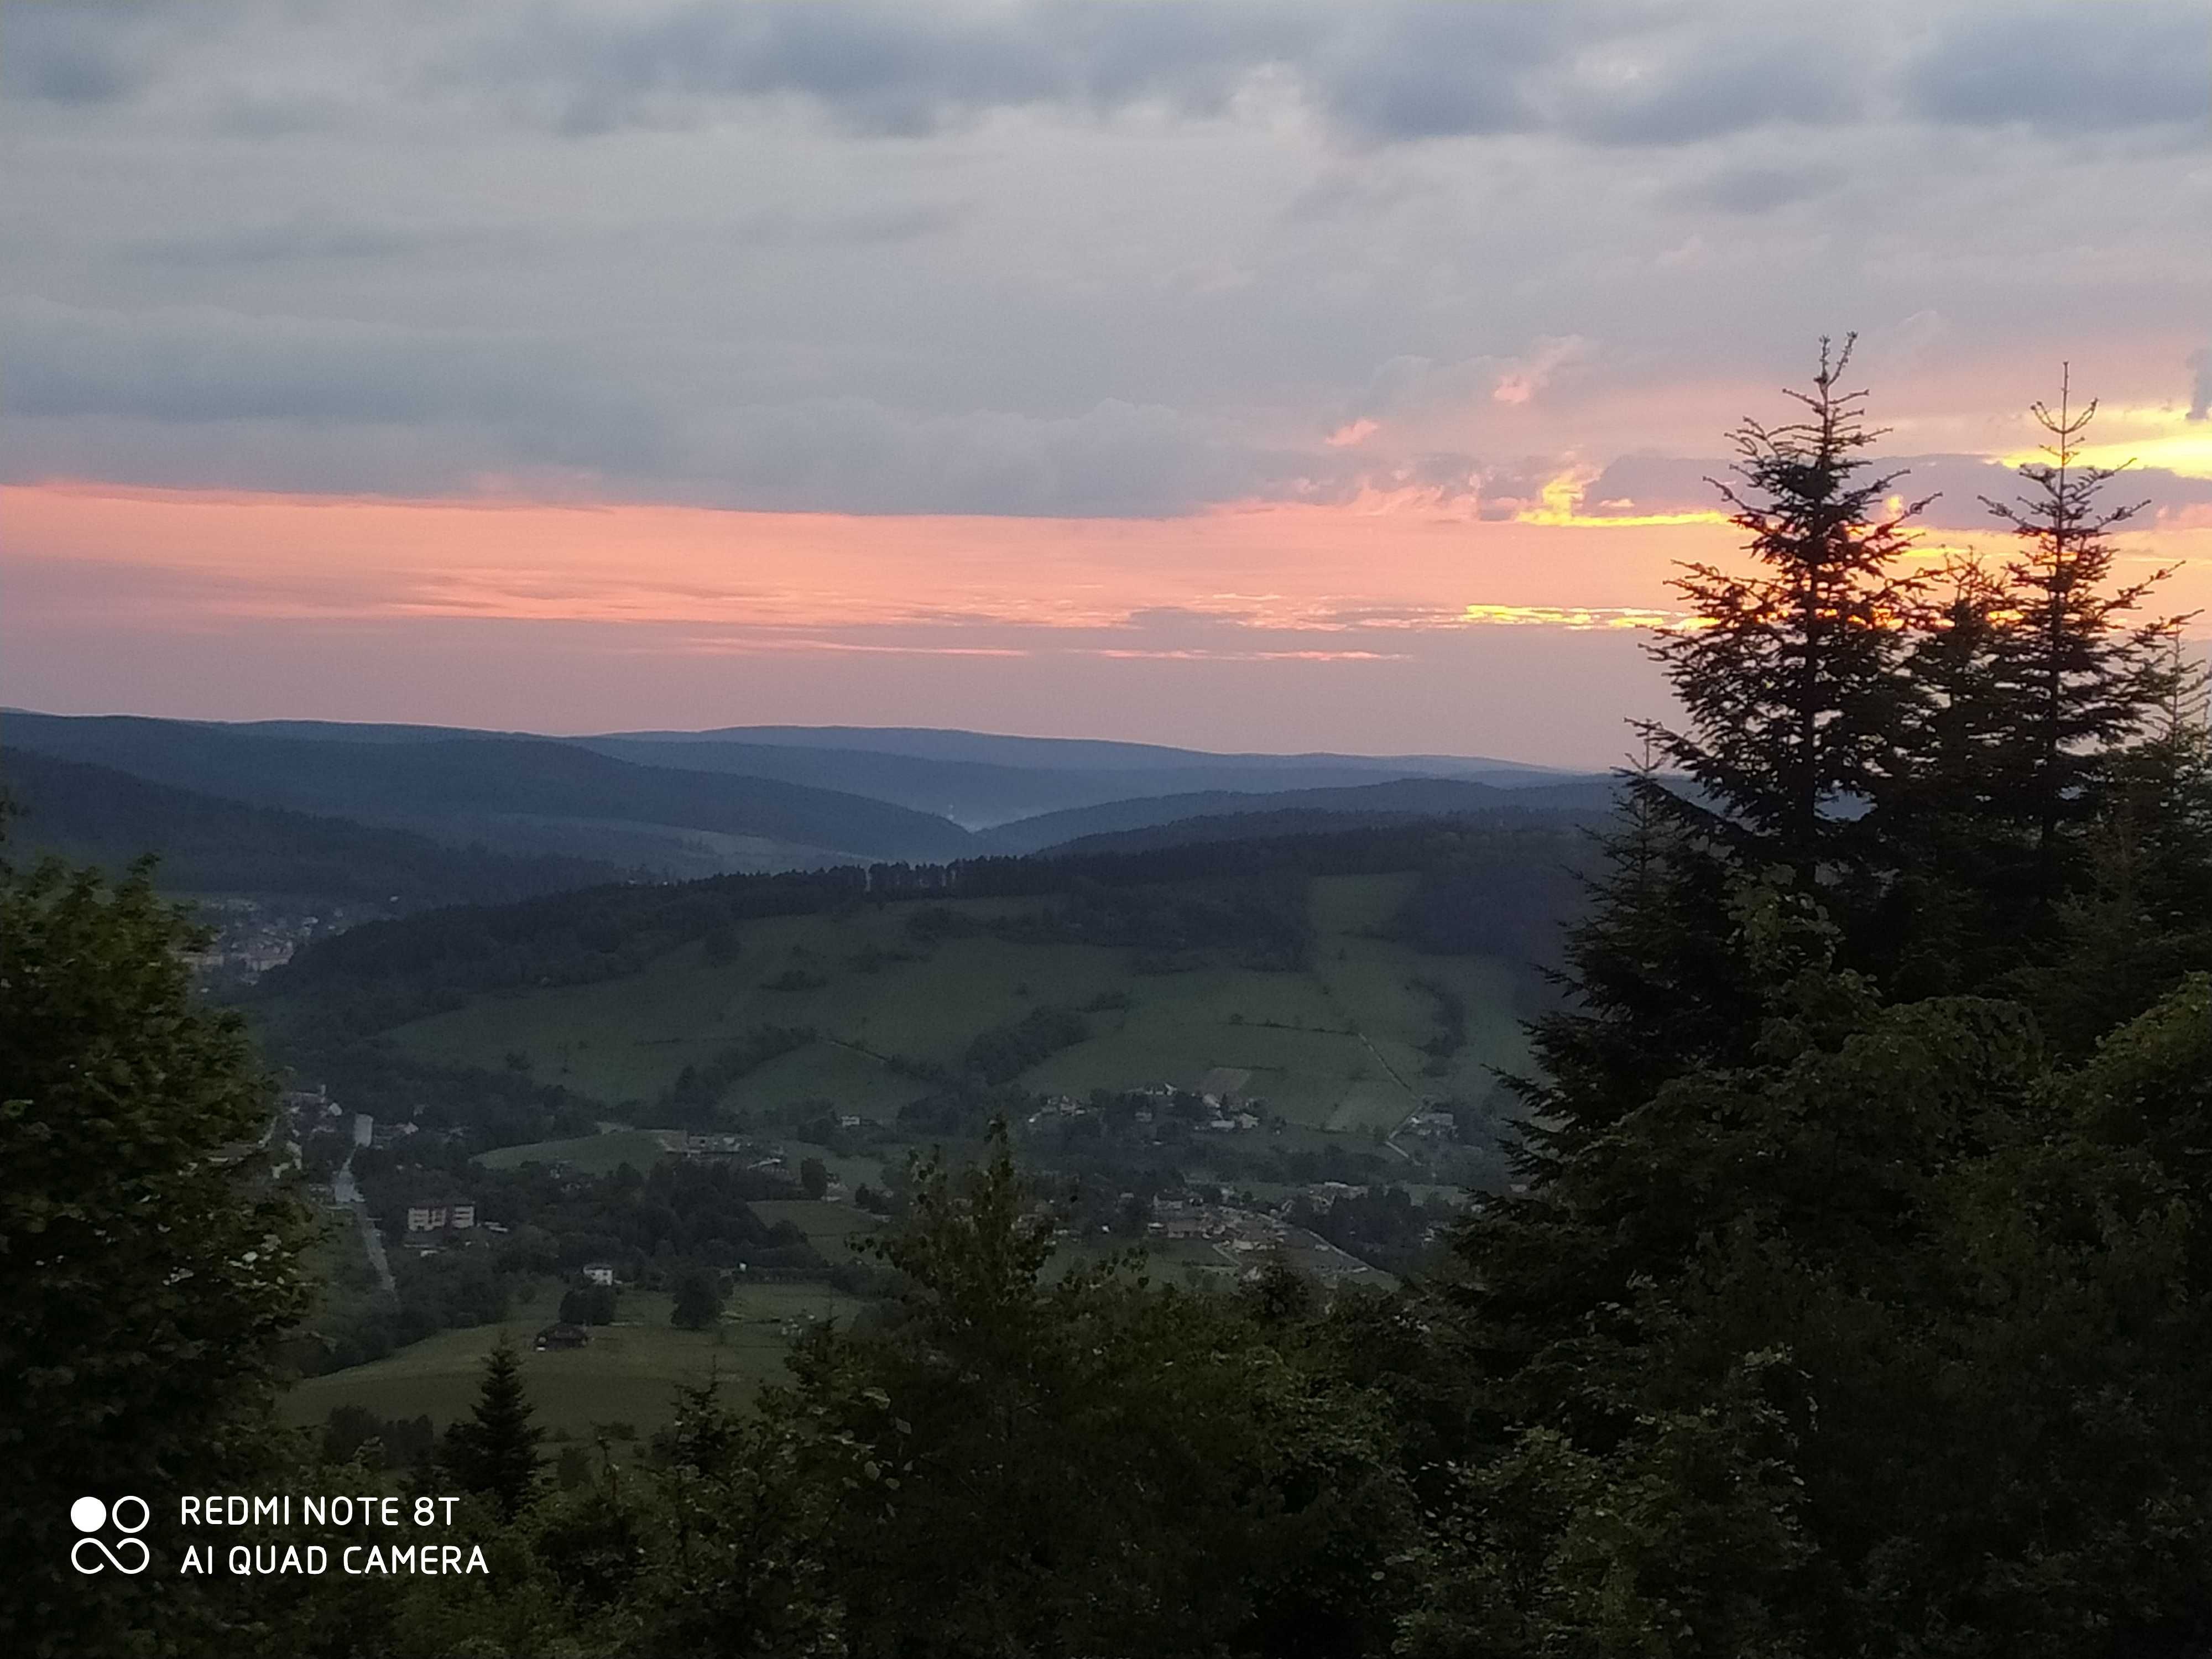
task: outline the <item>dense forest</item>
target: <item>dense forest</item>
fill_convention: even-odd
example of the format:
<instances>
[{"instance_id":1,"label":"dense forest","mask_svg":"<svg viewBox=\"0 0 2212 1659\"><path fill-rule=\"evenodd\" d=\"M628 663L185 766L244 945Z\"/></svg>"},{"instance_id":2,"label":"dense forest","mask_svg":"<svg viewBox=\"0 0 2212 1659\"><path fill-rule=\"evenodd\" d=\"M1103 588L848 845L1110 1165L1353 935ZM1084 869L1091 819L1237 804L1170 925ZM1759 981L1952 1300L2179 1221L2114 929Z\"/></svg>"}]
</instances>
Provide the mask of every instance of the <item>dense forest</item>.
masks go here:
<instances>
[{"instance_id":1,"label":"dense forest","mask_svg":"<svg viewBox=\"0 0 2212 1659\"><path fill-rule=\"evenodd\" d=\"M2212 1643L2212 763L2202 687L2148 588L2118 579L2112 475L2080 460L2087 411L2042 410L2052 450L1995 509L2010 554L1931 569L1844 380L1848 350L1828 356L1788 422L1743 427L1728 502L1746 547L1741 568L1686 568L1678 585L1698 623L1655 641L1681 712L1654 725L1556 961L1564 1001L1538 1019L1514 1184L1455 1224L1445 1267L1391 1291L1322 1291L1277 1262L1224 1293L1159 1285L1120 1258L1059 1273L1003 1132L980 1168L916 1167L880 1255L898 1290L885 1316L807 1338L784 1385L742 1411L702 1389L647 1455L550 1477L511 1359L494 1358L478 1407L433 1453L431 1487L471 1493L455 1536L488 1547L491 1570L464 1577L202 1579L154 1574L90 1595L66 1568L68 1502L81 1490L370 1490L389 1476L374 1442L286 1437L268 1426L273 1354L301 1312L301 1224L285 1195L228 1175L214 1154L262 1122L263 1089L238 1022L192 1004L176 955L184 925L147 890L49 866L11 873L0 896L11 960L0 979L0 1436L12 1465L0 1632L27 1653L740 1656L1580 1656L2182 1659ZM763 906L866 901L858 874L640 891L360 931L302 962L386 1011L419 971L427 997L561 963L575 973ZM1216 858L1267 890L1248 844L1085 864L1097 890L1065 926L1182 925L1109 894ZM960 868L962 891L1066 892L1067 872L986 861ZM1449 894L1497 866L1478 843L1422 890L1442 930L1480 914ZM662 1206L700 1247L746 1232L706 1190ZM672 1223L603 1192L609 1248L641 1248ZM1383 1199L1316 1221L1387 1237L1411 1229L1410 1206ZM1322 836L1281 856L1317 866L1368 843Z\"/></svg>"}]
</instances>

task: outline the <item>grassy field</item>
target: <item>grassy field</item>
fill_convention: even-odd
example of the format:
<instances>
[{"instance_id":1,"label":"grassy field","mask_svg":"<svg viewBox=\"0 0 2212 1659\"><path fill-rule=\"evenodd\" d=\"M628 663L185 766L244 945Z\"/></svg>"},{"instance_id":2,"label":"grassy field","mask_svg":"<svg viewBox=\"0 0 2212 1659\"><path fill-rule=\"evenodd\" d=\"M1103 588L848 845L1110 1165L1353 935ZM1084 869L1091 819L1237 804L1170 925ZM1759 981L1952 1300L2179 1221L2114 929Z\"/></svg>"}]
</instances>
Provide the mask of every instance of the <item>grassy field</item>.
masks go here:
<instances>
[{"instance_id":1,"label":"grassy field","mask_svg":"<svg viewBox=\"0 0 2212 1659\"><path fill-rule=\"evenodd\" d=\"M636 1129L502 1148L481 1155L477 1161L493 1169L513 1169L527 1163L564 1163L588 1175L610 1175L626 1163L642 1172L667 1153L659 1133L647 1129Z\"/></svg>"},{"instance_id":2,"label":"grassy field","mask_svg":"<svg viewBox=\"0 0 2212 1659\"><path fill-rule=\"evenodd\" d=\"M1344 1133L1395 1127L1425 1098L1480 1099L1491 1091L1490 1067L1524 1062L1516 1001L1524 970L1493 958L1424 957L1380 934L1414 881L1413 876L1321 878L1310 884L1316 946L1304 972L1266 972L1220 964L1164 975L1136 973L1131 951L1075 944L1022 945L987 937L945 939L924 953L904 932L911 904L759 921L744 928L735 958L718 964L689 945L627 979L494 997L400 1028L396 1039L423 1057L496 1067L512 1053L527 1056L534 1073L616 1106L641 1109L688 1064L699 1064L760 1024L814 1028L820 1040L763 1065L731 1087L725 1105L757 1111L819 1098L882 1121L927 1087L883 1065L878 1054L955 1064L975 1033L1046 1004L1081 1006L1109 993L1127 997L1129 1007L1091 1014L1091 1038L1048 1059L1019 1080L1031 1089L1075 1093L1163 1082L1190 1088L1218 1066L1250 1072L1248 1089L1296 1124ZM1458 998L1468 1009L1464 1044L1447 1057L1423 1051L1442 1034L1438 998L1423 982ZM969 901L952 907L976 913L1006 909L1008 901Z\"/></svg>"},{"instance_id":3,"label":"grassy field","mask_svg":"<svg viewBox=\"0 0 2212 1659\"><path fill-rule=\"evenodd\" d=\"M756 1200L751 1206L763 1221L771 1225L781 1221L790 1221L805 1233L810 1243L833 1261L853 1255L852 1240L872 1233L882 1224L877 1218L848 1204L797 1199L793 1200Z\"/></svg>"},{"instance_id":4,"label":"grassy field","mask_svg":"<svg viewBox=\"0 0 2212 1659\"><path fill-rule=\"evenodd\" d=\"M558 1294L548 1291L501 1324L443 1332L372 1363L299 1382L286 1397L284 1415L294 1423L319 1423L337 1404L360 1405L388 1418L426 1414L441 1425L466 1414L477 1398L484 1358L504 1334L520 1350L523 1376L540 1424L582 1436L594 1422L628 1422L646 1433L672 1419L675 1385L719 1377L742 1396L784 1376L783 1360L793 1334L811 1319L849 1319L864 1304L818 1285L746 1285L734 1294L718 1329L695 1333L669 1324L669 1297L624 1291L620 1304L621 1324L595 1329L591 1345L580 1350L537 1352L529 1345L537 1332L553 1321Z\"/></svg>"}]
</instances>

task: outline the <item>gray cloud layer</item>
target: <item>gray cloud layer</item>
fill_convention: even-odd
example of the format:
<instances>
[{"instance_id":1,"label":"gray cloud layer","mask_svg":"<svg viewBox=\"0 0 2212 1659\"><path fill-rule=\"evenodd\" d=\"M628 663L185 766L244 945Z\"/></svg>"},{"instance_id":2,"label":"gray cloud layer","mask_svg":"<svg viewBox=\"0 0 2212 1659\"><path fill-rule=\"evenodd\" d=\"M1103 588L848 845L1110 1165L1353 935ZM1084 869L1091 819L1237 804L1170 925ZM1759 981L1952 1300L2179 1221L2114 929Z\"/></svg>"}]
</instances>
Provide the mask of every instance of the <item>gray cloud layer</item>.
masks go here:
<instances>
[{"instance_id":1,"label":"gray cloud layer","mask_svg":"<svg viewBox=\"0 0 2212 1659\"><path fill-rule=\"evenodd\" d=\"M2203 120L2207 103L2205 18L2193 0L2114 0L2114 3L1949 4L1923 14L1878 4L1842 12L1729 0L1377 0L1355 7L1320 0L1256 5L1226 0L1038 0L931 5L908 0L692 0L470 7L458 38L422 7L387 13L391 41L420 48L383 54L388 75L415 88L520 94L509 111L546 117L574 133L671 118L665 100L805 95L861 131L914 136L998 108L1051 104L1105 111L1154 104L1183 115L1218 115L1256 76L1281 72L1351 135L1382 141L1553 130L1604 143L1676 144L1765 124L1844 121L1887 101L1925 119L1970 126L2027 125L2069 133ZM247 4L217 9L52 6L23 8L14 17L0 86L11 94L69 104L114 102L143 95L186 58L179 45L229 25L234 45L257 26L302 15Z\"/></svg>"},{"instance_id":2,"label":"gray cloud layer","mask_svg":"<svg viewBox=\"0 0 2212 1659\"><path fill-rule=\"evenodd\" d=\"M562 0L340 6L241 0L204 6L25 6L10 12L0 88L12 165L0 182L0 313L11 476L68 471L138 479L422 491L543 471L615 493L734 504L857 510L1153 514L1254 495L1342 498L1367 481L1517 498L1557 469L1645 450L1710 455L1753 386L1787 380L1820 329L1864 326L1878 392L1896 386L1921 448L1974 448L2070 357L2116 402L2205 404L2203 292L2212 182L2186 162L2212 105L2212 41L2197 0L1782 6L1745 0L764 0L752 4Z\"/></svg>"}]
</instances>

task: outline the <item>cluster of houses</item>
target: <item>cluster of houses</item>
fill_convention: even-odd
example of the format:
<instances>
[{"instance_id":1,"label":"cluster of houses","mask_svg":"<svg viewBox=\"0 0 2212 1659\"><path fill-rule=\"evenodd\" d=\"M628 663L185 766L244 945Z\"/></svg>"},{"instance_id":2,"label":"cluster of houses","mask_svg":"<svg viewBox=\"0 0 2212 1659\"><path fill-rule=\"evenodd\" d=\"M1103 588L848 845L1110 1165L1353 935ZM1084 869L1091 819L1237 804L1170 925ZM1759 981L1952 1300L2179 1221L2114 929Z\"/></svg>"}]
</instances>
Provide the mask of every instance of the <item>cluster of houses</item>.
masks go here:
<instances>
[{"instance_id":1,"label":"cluster of houses","mask_svg":"<svg viewBox=\"0 0 2212 1659\"><path fill-rule=\"evenodd\" d=\"M375 1119L371 1114L350 1110L330 1097L326 1085L318 1085L314 1089L287 1091L281 1097L281 1108L290 1121L292 1138L302 1144L319 1132L334 1130L349 1134L355 1147L387 1149L425 1133L435 1139L455 1139L461 1130L425 1131L414 1122Z\"/></svg>"},{"instance_id":2,"label":"cluster of houses","mask_svg":"<svg viewBox=\"0 0 2212 1659\"><path fill-rule=\"evenodd\" d=\"M656 1132L664 1150L672 1156L696 1160L727 1160L739 1163L747 1170L768 1173L787 1173L789 1163L781 1146L766 1146L734 1133L673 1129ZM837 1120L842 1127L857 1127L862 1121L855 1115L843 1115Z\"/></svg>"},{"instance_id":3,"label":"cluster of houses","mask_svg":"<svg viewBox=\"0 0 2212 1659\"><path fill-rule=\"evenodd\" d=\"M256 900L238 898L205 902L203 910L212 913L213 936L205 950L186 954L185 960L201 981L221 980L233 983L250 983L270 969L288 963L301 944L319 935L339 931L358 917L309 915L293 917L268 915Z\"/></svg>"},{"instance_id":4,"label":"cluster of houses","mask_svg":"<svg viewBox=\"0 0 2212 1659\"><path fill-rule=\"evenodd\" d=\"M410 1243L419 1235L472 1231L477 1224L475 1203L465 1198L453 1197L410 1204L406 1211L405 1229Z\"/></svg>"},{"instance_id":5,"label":"cluster of houses","mask_svg":"<svg viewBox=\"0 0 2212 1659\"><path fill-rule=\"evenodd\" d=\"M226 975L249 983L272 969L288 963L295 951L297 940L261 933L234 943L218 939L207 950L186 953L185 959L191 969L204 978Z\"/></svg>"},{"instance_id":6,"label":"cluster of houses","mask_svg":"<svg viewBox=\"0 0 2212 1659\"><path fill-rule=\"evenodd\" d=\"M663 1149L671 1155L692 1159L716 1159L738 1158L757 1150L754 1144L734 1133L697 1132L677 1129L656 1132Z\"/></svg>"},{"instance_id":7,"label":"cluster of houses","mask_svg":"<svg viewBox=\"0 0 2212 1659\"><path fill-rule=\"evenodd\" d=\"M465 1243L467 1236L477 1233L505 1237L511 1230L507 1224L480 1219L475 1201L465 1196L446 1196L412 1201L406 1207L401 1242L406 1248L420 1255L433 1255L447 1245Z\"/></svg>"},{"instance_id":8,"label":"cluster of houses","mask_svg":"<svg viewBox=\"0 0 2212 1659\"><path fill-rule=\"evenodd\" d=\"M533 1340L533 1349L541 1352L576 1350L588 1346L592 1340L589 1327L562 1320L539 1330ZM586 1283L595 1287L611 1287L615 1285L615 1267L605 1261L585 1263L580 1271Z\"/></svg>"},{"instance_id":9,"label":"cluster of houses","mask_svg":"<svg viewBox=\"0 0 2212 1659\"><path fill-rule=\"evenodd\" d=\"M1266 1101L1242 1095L1241 1082L1249 1073L1218 1071L1206 1074L1206 1085L1194 1093L1205 1114L1192 1126L1198 1131L1226 1133L1255 1132L1264 1127ZM1140 1126L1153 1123L1179 1096L1188 1100L1193 1092L1162 1082L1121 1091L1150 1103L1133 1109L1133 1121ZM1051 1097L1025 1121L1033 1128L1056 1119L1079 1119L1091 1115L1094 1109L1088 1103L1063 1093ZM1225 1076L1239 1080L1231 1084L1219 1081Z\"/></svg>"}]
</instances>

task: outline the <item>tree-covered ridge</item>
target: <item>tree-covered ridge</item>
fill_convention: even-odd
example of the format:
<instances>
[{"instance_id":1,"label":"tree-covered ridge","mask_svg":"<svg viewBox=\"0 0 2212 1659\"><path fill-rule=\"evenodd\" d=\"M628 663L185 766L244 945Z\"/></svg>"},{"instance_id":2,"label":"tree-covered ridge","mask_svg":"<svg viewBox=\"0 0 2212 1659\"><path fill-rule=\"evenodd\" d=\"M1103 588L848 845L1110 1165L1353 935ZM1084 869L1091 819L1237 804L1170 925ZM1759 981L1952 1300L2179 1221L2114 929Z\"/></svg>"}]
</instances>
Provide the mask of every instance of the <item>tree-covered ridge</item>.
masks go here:
<instances>
[{"instance_id":1,"label":"tree-covered ridge","mask_svg":"<svg viewBox=\"0 0 2212 1659\"><path fill-rule=\"evenodd\" d=\"M15 832L21 845L120 873L151 848L161 849L160 877L165 890L179 893L252 895L373 906L387 913L465 903L495 903L619 880L625 872L606 862L548 855L524 855L448 846L410 832L204 794L23 749L0 749L0 783L21 811Z\"/></svg>"}]
</instances>

